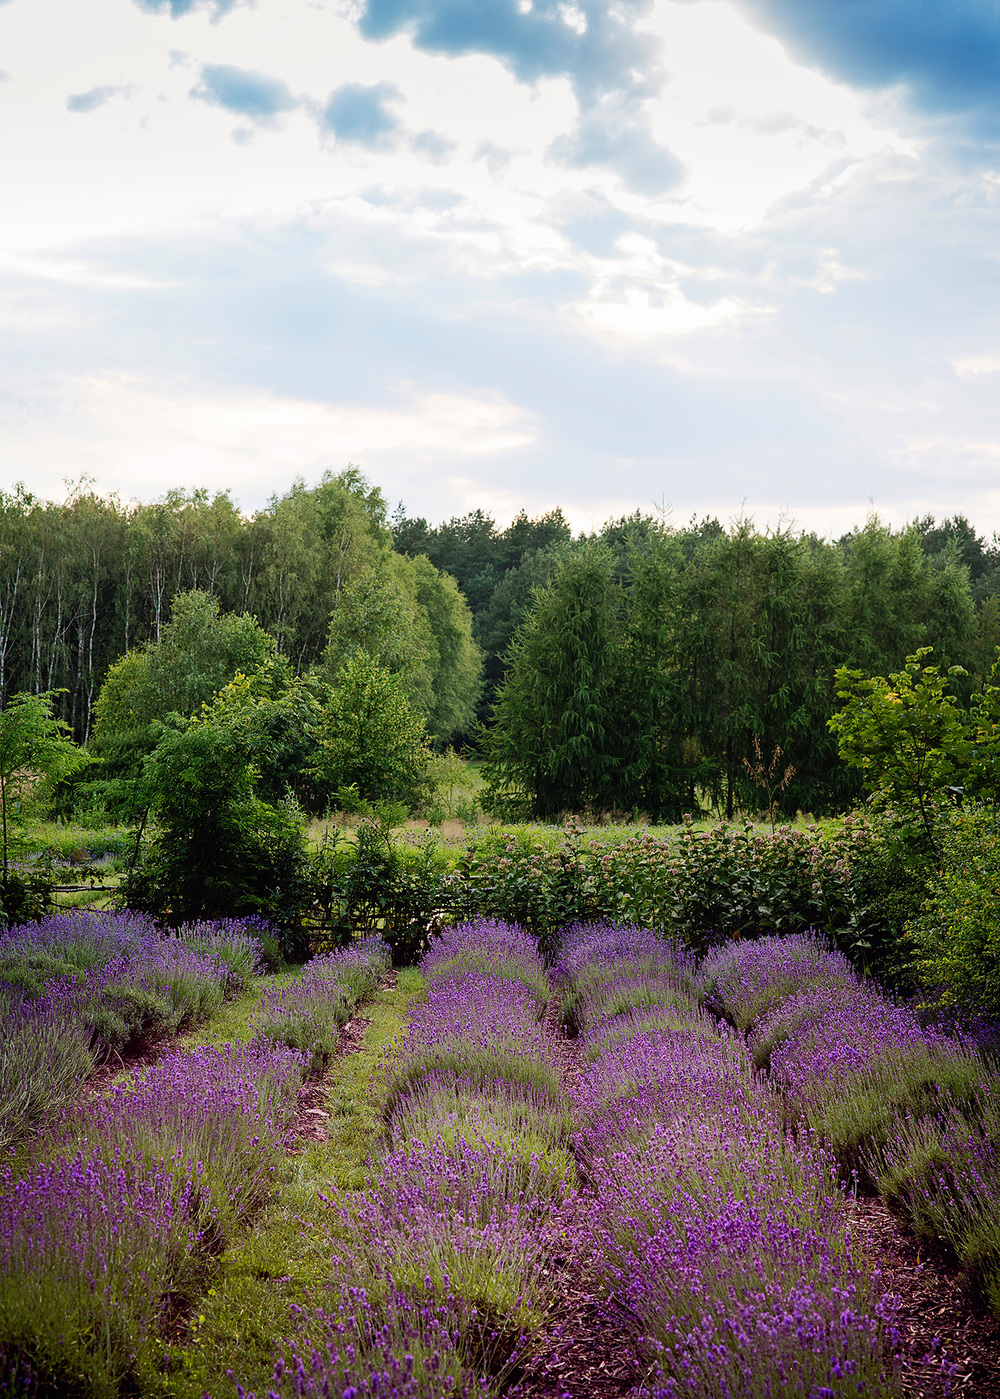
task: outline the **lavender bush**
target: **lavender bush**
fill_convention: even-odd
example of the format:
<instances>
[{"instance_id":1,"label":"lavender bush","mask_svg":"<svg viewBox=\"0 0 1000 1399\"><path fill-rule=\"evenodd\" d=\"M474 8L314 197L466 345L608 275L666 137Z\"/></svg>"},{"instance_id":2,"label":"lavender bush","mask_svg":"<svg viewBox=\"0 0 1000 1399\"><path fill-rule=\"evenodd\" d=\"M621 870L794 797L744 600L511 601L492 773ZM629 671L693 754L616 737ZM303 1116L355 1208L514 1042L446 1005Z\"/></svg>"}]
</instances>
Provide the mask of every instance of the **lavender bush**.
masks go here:
<instances>
[{"instance_id":1,"label":"lavender bush","mask_svg":"<svg viewBox=\"0 0 1000 1399\"><path fill-rule=\"evenodd\" d=\"M0 1382L18 1374L21 1393L69 1394L109 1399L135 1387L143 1346L163 1315L170 1294L190 1286L201 1237L192 1207L203 1191L195 1161L177 1170L126 1158L112 1150L108 1159L88 1151L39 1166L19 1181L6 1172L0 1178Z\"/></svg>"},{"instance_id":2,"label":"lavender bush","mask_svg":"<svg viewBox=\"0 0 1000 1399\"><path fill-rule=\"evenodd\" d=\"M891 1365L891 1308L846 1235L834 1162L807 1132L792 1140L783 1133L779 1105L741 1038L723 1027L715 1032L691 996L685 1008L667 947L658 977L647 938L635 937L635 947L576 931L567 950L568 969L583 982L581 1034L592 1068L575 1096L582 1125L576 1144L596 1199L576 1246L603 1284L609 1309L634 1328L637 1344L649 1361L652 1379L641 1393L660 1396L803 1395L898 1392ZM709 975L709 990L724 995L731 1012L752 1021L774 997L774 986L801 985L799 964L823 949L806 948L797 958L751 962L757 975L745 997L737 974L720 953ZM653 991L661 986L665 1013L662 1023L651 1025ZM621 1009L624 989L634 999L636 987L643 989L643 1005Z\"/></svg>"},{"instance_id":3,"label":"lavender bush","mask_svg":"<svg viewBox=\"0 0 1000 1399\"><path fill-rule=\"evenodd\" d=\"M24 1001L18 996L0 996L0 1156L4 1154L48 1112L66 1102L78 1083L92 1071L94 1064L90 1033L75 1012L74 984L64 981L52 984L45 995L33 1001Z\"/></svg>"},{"instance_id":4,"label":"lavender bush","mask_svg":"<svg viewBox=\"0 0 1000 1399\"><path fill-rule=\"evenodd\" d=\"M917 1235L948 1246L961 1266L973 1290L981 1293L996 1315L1000 1315L1000 1106L996 1084L984 1082L970 1112L960 1112L953 1108L929 1118L903 1117L887 1141L870 1145L864 1153L865 1164L883 1198L908 1220Z\"/></svg>"},{"instance_id":5,"label":"lavender bush","mask_svg":"<svg viewBox=\"0 0 1000 1399\"><path fill-rule=\"evenodd\" d=\"M728 944L709 953L703 962L700 975L700 996L708 1008L730 1020L741 1031L748 1031L770 1010L806 986L854 987L856 981L850 965L841 953L831 950L816 933L792 937L770 937Z\"/></svg>"},{"instance_id":6,"label":"lavender bush","mask_svg":"<svg viewBox=\"0 0 1000 1399\"><path fill-rule=\"evenodd\" d=\"M789 1122L805 1121L820 1131L847 1174L861 1166L862 1149L877 1149L892 1136L900 1117L934 1113L944 1105L966 1110L976 1096L985 1069L977 1053L935 1031L923 1028L911 1007L895 1004L866 984L842 984L838 986L822 985L799 992L760 1020L750 1039L758 1063L769 1063L773 1081L782 1090Z\"/></svg>"},{"instance_id":7,"label":"lavender bush","mask_svg":"<svg viewBox=\"0 0 1000 1399\"><path fill-rule=\"evenodd\" d=\"M461 1353L470 1329L469 1308L449 1291L444 1301L428 1278L422 1295L403 1292L385 1275L382 1298L375 1306L364 1289L348 1287L341 1311L335 1315L321 1309L308 1318L307 1333L290 1346L288 1357L277 1360L270 1392L277 1399L325 1399L334 1394L397 1399L471 1399L488 1391L488 1379L474 1379L475 1367L468 1364ZM255 1395L236 1384L238 1399L255 1399Z\"/></svg>"},{"instance_id":8,"label":"lavender bush","mask_svg":"<svg viewBox=\"0 0 1000 1399\"><path fill-rule=\"evenodd\" d=\"M425 959L430 978L426 1001L413 1008L408 1034L390 1080L386 1112L390 1121L414 1091L422 1093L430 1080L443 1087L458 1079L479 1092L520 1096L529 1102L563 1108L566 1098L543 1026L545 977L537 945L517 927L486 920L449 929L432 946Z\"/></svg>"},{"instance_id":9,"label":"lavender bush","mask_svg":"<svg viewBox=\"0 0 1000 1399\"><path fill-rule=\"evenodd\" d=\"M769 1068L772 1082L781 1091L786 1121L818 1130L846 1173L877 1189L917 1232L946 1244L1000 1315L1000 1169L995 1142L997 1081L973 1043L924 1027L912 1007L894 1002L853 976L812 938L739 944L708 957L703 982L708 1000L751 1029L749 1040L757 1064Z\"/></svg>"},{"instance_id":10,"label":"lavender bush","mask_svg":"<svg viewBox=\"0 0 1000 1399\"><path fill-rule=\"evenodd\" d=\"M37 997L52 980L69 977L78 981L80 1014L93 1031L96 1049L103 1054L141 1048L153 1039L207 1018L227 997L237 994L262 968L254 925L232 920L183 928L178 936L164 937L149 917L128 912L117 914L83 912L62 914L0 934L0 980L28 995Z\"/></svg>"},{"instance_id":11,"label":"lavender bush","mask_svg":"<svg viewBox=\"0 0 1000 1399\"><path fill-rule=\"evenodd\" d=\"M268 1186L302 1078L303 1058L293 1050L259 1041L240 1047L175 1053L158 1062L139 1083L116 1086L110 1096L64 1117L48 1148L57 1155L16 1180L8 1169L0 1184L0 1376L18 1369L48 1392L98 1396L122 1394L151 1361L147 1350L168 1310L191 1296L203 1258L223 1246L262 1198Z\"/></svg>"},{"instance_id":12,"label":"lavender bush","mask_svg":"<svg viewBox=\"0 0 1000 1399\"><path fill-rule=\"evenodd\" d=\"M309 1056L309 1073L315 1075L321 1074L336 1048L338 1030L347 1022L357 1005L378 986L391 964L391 950L381 938L372 936L341 950L314 958L305 966L300 980L278 990L265 991L258 1023L259 1033L269 1040L298 1049Z\"/></svg>"}]
</instances>

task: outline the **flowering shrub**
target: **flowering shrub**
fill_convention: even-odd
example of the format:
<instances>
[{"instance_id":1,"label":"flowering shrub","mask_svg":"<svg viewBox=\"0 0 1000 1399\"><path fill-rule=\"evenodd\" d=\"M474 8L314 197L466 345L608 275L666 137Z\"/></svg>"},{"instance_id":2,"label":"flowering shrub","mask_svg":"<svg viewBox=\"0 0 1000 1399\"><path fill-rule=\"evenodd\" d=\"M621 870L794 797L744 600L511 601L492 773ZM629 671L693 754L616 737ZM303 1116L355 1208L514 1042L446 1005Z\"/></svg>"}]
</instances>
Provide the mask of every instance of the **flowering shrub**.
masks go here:
<instances>
[{"instance_id":1,"label":"flowering shrub","mask_svg":"<svg viewBox=\"0 0 1000 1399\"><path fill-rule=\"evenodd\" d=\"M886 1143L873 1145L866 1151L866 1165L886 1201L909 1221L917 1235L946 1244L953 1252L974 1292L981 1293L996 1315L1000 1315L1000 1107L995 1083L984 1082L973 1104L966 1113L951 1108L930 1118L903 1117Z\"/></svg>"},{"instance_id":2,"label":"flowering shrub","mask_svg":"<svg viewBox=\"0 0 1000 1399\"><path fill-rule=\"evenodd\" d=\"M758 1065L767 1065L782 1095L785 1119L818 1131L845 1171L874 1186L919 1234L947 1244L996 1312L1000 1315L1000 1156L996 1144L1000 1127L996 1076L969 1043L924 1027L912 1007L892 1001L852 975L838 954L826 952L814 937L735 945L707 958L703 974L708 994L740 1024L752 1027L749 1042Z\"/></svg>"},{"instance_id":3,"label":"flowering shrub","mask_svg":"<svg viewBox=\"0 0 1000 1399\"><path fill-rule=\"evenodd\" d=\"M191 1205L202 1194L195 1162L183 1162L179 1169L127 1160L112 1150L107 1157L90 1150L37 1167L19 1181L11 1178L9 1167L0 1178L0 1384L17 1376L21 1386L13 1392L112 1396L134 1382L143 1344L158 1321L172 1289L190 1287L199 1240Z\"/></svg>"},{"instance_id":4,"label":"flowering shrub","mask_svg":"<svg viewBox=\"0 0 1000 1399\"><path fill-rule=\"evenodd\" d=\"M281 989L265 991L257 1024L259 1033L266 1039L300 1050L309 1056L309 1073L316 1076L323 1071L335 1049L337 1032L347 1021L360 1001L375 990L389 968L392 956L389 947L380 937L371 936L333 953L315 957L305 966L300 980Z\"/></svg>"},{"instance_id":5,"label":"flowering shrub","mask_svg":"<svg viewBox=\"0 0 1000 1399\"><path fill-rule=\"evenodd\" d=\"M729 944L709 954L702 964L699 978L701 998L708 1008L730 1020L740 1031L748 1031L773 1008L806 987L828 986L841 994L855 989L856 980L845 957L829 947L821 937L812 933L806 936L785 938L775 937Z\"/></svg>"},{"instance_id":6,"label":"flowering shrub","mask_svg":"<svg viewBox=\"0 0 1000 1399\"><path fill-rule=\"evenodd\" d=\"M48 1112L66 1101L76 1084L89 1074L94 1066L90 1032L77 1015L73 985L64 981L56 984L43 996L29 1003L16 996L0 996L0 1152L2 1156Z\"/></svg>"},{"instance_id":7,"label":"flowering shrub","mask_svg":"<svg viewBox=\"0 0 1000 1399\"><path fill-rule=\"evenodd\" d=\"M428 1280L424 1296L407 1294L386 1280L384 1301L375 1306L364 1289L347 1287L341 1315L319 1310L308 1320L308 1334L290 1346L289 1357L277 1360L270 1392L278 1399L324 1399L333 1394L349 1394L361 1399L389 1396L400 1399L472 1399L473 1394L484 1395L487 1385L469 1384L462 1348L470 1320L467 1307L450 1292L443 1302ZM236 1384L238 1399L255 1399L254 1395Z\"/></svg>"},{"instance_id":8,"label":"flowering shrub","mask_svg":"<svg viewBox=\"0 0 1000 1399\"><path fill-rule=\"evenodd\" d=\"M685 1013L678 982L691 974L685 958L663 947L660 980L669 1019L649 1027L650 1005L609 1015L638 964L650 991L657 983L649 938L637 933L633 950L619 931L572 929L563 961L587 986L579 1029L593 1067L574 1096L582 1126L575 1143L596 1196L576 1245L603 1285L609 1311L634 1328L636 1341L650 1368L651 1380L638 1392L666 1399L689 1395L707 1399L723 1394L786 1396L898 1392L892 1365L892 1308L844 1231L834 1162L808 1132L793 1139L783 1134L779 1104L737 1034L713 1028L690 993ZM718 954L715 984L733 992L735 980ZM762 968L747 1005L766 987Z\"/></svg>"},{"instance_id":9,"label":"flowering shrub","mask_svg":"<svg viewBox=\"0 0 1000 1399\"><path fill-rule=\"evenodd\" d=\"M267 1187L302 1077L302 1057L288 1048L254 1044L173 1054L158 1062L138 1085L117 1087L111 1095L65 1117L51 1150L62 1147L51 1162L33 1166L21 1180L8 1169L0 1177L0 1379L17 1373L26 1390L110 1397L135 1388L136 1378L150 1362L145 1348L170 1306L191 1295L204 1254L218 1250L258 1201Z\"/></svg>"},{"instance_id":10,"label":"flowering shrub","mask_svg":"<svg viewBox=\"0 0 1000 1399\"><path fill-rule=\"evenodd\" d=\"M260 926L232 920L183 929L178 936L166 937L143 914L60 914L0 933L0 1149L24 1136L47 1111L56 1110L97 1062L126 1050L139 1051L151 1042L207 1019L226 997L236 995L261 969L257 939Z\"/></svg>"}]
</instances>

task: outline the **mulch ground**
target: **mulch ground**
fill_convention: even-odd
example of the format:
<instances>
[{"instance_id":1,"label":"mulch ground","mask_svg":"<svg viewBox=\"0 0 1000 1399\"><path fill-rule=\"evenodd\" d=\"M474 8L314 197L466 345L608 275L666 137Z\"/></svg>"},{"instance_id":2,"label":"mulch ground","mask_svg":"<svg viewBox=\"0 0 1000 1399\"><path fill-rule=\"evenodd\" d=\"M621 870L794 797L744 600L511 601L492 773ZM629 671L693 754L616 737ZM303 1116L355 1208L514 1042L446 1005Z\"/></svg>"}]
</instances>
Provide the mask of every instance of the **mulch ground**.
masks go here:
<instances>
[{"instance_id":1,"label":"mulch ground","mask_svg":"<svg viewBox=\"0 0 1000 1399\"><path fill-rule=\"evenodd\" d=\"M886 1291L901 1298L896 1323L902 1337L899 1360L903 1393L909 1399L942 1399L947 1395L964 1399L1000 1399L1000 1324L969 1296L955 1267L945 1257L935 1255L904 1229L881 1200L859 1199L848 1201L849 1226L861 1238L864 1253L881 1272ZM519 1384L518 1399L624 1399L633 1392L643 1371L634 1346L634 1330L624 1315L618 1320L599 1305L586 1277L572 1271L567 1260L555 1259L552 1266L557 1303L537 1356ZM552 1004L546 1024L554 1055L569 1087L586 1071L579 1046L562 1035L556 1004Z\"/></svg>"},{"instance_id":2,"label":"mulch ground","mask_svg":"<svg viewBox=\"0 0 1000 1399\"><path fill-rule=\"evenodd\" d=\"M859 1199L848 1203L850 1225L864 1243L864 1251L881 1270L887 1291L902 1299L897 1323L903 1335L902 1368L903 1391L911 1399L938 1399L939 1395L965 1396L969 1399L996 1399L1000 1394L1000 1324L968 1295L959 1273L945 1256L937 1254L903 1228L881 1200Z\"/></svg>"}]
</instances>

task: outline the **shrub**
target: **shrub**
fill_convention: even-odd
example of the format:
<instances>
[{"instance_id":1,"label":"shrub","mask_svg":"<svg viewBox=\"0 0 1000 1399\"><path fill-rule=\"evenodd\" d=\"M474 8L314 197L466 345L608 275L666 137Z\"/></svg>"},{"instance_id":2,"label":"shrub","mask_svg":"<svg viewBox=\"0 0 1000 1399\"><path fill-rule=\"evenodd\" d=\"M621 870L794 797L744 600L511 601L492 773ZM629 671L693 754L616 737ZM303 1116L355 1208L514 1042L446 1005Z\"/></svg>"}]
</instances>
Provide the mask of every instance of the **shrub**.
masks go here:
<instances>
[{"instance_id":1,"label":"shrub","mask_svg":"<svg viewBox=\"0 0 1000 1399\"><path fill-rule=\"evenodd\" d=\"M1000 818L994 808L973 808L956 813L940 836L942 851L941 869L929 876L927 898L908 926L915 945L915 968L929 998L944 1010L971 1018L1000 1019Z\"/></svg>"}]
</instances>

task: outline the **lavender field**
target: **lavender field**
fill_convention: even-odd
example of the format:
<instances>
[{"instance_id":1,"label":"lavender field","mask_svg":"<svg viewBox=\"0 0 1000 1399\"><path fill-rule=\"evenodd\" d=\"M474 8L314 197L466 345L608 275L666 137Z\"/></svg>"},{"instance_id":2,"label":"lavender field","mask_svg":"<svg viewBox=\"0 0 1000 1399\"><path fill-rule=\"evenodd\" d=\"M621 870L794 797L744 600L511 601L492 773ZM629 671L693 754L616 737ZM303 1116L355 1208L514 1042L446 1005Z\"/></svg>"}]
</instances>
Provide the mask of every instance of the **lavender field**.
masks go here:
<instances>
[{"instance_id":1,"label":"lavender field","mask_svg":"<svg viewBox=\"0 0 1000 1399\"><path fill-rule=\"evenodd\" d=\"M911 1229L947 1252L971 1295L1000 1314L1000 1157L995 1074L977 1046L926 1028L813 936L729 943L699 960L682 944L632 926L570 926L548 966L528 932L488 918L441 930L418 968L390 978L387 947L369 939L277 977L264 973L265 929L241 923L194 925L167 939L134 915L54 919L0 936L0 1063L5 1161L0 1182L0 1394L50 1396L410 1396L431 1399L510 1394L532 1399L630 1393L649 1399L947 1393L948 1351L915 1356L900 1324L899 1302L854 1226L851 1197L879 1194ZM581 1346L614 1364L581 1369Z\"/></svg>"}]
</instances>

